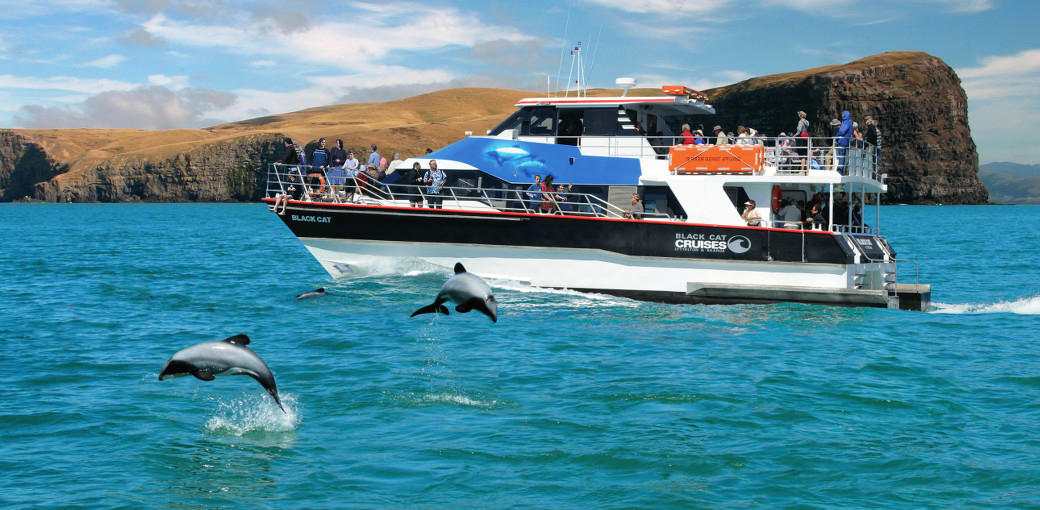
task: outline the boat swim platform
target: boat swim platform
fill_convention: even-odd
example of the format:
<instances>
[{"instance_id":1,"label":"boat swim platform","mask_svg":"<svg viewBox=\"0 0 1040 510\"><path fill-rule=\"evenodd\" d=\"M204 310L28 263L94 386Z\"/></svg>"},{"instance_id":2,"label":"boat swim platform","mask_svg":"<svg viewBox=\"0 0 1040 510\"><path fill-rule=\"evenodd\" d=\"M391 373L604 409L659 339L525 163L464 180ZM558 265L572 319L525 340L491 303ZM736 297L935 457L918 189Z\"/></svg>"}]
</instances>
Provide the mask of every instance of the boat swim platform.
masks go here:
<instances>
[{"instance_id":1,"label":"boat swim platform","mask_svg":"<svg viewBox=\"0 0 1040 510\"><path fill-rule=\"evenodd\" d=\"M686 295L695 300L707 303L764 303L791 302L838 306L892 308L915 311L926 311L930 303L930 284L896 284L893 291L882 289L868 290L789 286L727 284L688 282Z\"/></svg>"}]
</instances>

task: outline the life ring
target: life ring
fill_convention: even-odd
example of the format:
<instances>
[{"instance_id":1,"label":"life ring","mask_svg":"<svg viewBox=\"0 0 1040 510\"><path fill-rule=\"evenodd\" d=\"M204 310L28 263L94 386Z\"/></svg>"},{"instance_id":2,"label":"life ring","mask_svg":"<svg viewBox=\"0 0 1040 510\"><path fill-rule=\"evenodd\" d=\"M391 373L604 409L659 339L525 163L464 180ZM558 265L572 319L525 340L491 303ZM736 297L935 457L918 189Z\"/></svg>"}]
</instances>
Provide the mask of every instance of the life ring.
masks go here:
<instances>
[{"instance_id":1,"label":"life ring","mask_svg":"<svg viewBox=\"0 0 1040 510\"><path fill-rule=\"evenodd\" d=\"M771 206L774 214L780 213L779 212L783 197L782 191L780 185L774 185L772 192L772 199Z\"/></svg>"},{"instance_id":2,"label":"life ring","mask_svg":"<svg viewBox=\"0 0 1040 510\"><path fill-rule=\"evenodd\" d=\"M312 179L317 178L317 181L320 185L319 190L312 192L315 194L320 194L324 192L326 188L326 182L324 178L321 174L317 173L312 173L307 176L307 183L309 186L313 186L315 181Z\"/></svg>"}]
</instances>

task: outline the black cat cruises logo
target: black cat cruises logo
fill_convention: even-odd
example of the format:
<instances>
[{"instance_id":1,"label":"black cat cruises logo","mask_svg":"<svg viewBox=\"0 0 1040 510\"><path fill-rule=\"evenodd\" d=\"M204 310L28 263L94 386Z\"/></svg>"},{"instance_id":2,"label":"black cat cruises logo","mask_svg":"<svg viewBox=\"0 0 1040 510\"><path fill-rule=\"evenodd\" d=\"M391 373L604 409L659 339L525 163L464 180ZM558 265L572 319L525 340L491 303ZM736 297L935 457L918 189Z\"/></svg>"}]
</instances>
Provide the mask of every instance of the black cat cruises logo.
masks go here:
<instances>
[{"instance_id":1,"label":"black cat cruises logo","mask_svg":"<svg viewBox=\"0 0 1040 510\"><path fill-rule=\"evenodd\" d=\"M677 233L674 246L676 251L685 252L710 253L721 254L728 252L736 254L742 254L748 252L751 248L751 242L749 238L741 235L716 234Z\"/></svg>"}]
</instances>

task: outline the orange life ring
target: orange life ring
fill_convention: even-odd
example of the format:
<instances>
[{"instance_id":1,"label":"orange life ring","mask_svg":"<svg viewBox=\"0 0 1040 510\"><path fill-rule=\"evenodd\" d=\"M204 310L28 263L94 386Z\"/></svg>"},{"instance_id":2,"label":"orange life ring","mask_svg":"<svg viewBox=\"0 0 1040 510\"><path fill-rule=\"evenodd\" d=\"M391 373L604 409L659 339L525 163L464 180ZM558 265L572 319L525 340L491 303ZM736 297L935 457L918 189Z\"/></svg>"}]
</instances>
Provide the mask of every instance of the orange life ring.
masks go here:
<instances>
[{"instance_id":1,"label":"orange life ring","mask_svg":"<svg viewBox=\"0 0 1040 510\"><path fill-rule=\"evenodd\" d=\"M772 201L771 206L774 214L780 213L779 212L783 197L782 191L780 185L774 185L772 192Z\"/></svg>"},{"instance_id":2,"label":"orange life ring","mask_svg":"<svg viewBox=\"0 0 1040 510\"><path fill-rule=\"evenodd\" d=\"M313 194L320 194L324 192L326 188L326 182L323 176L319 173L312 173L307 176L308 183L309 187L314 182L310 179L317 178L320 185L320 188Z\"/></svg>"}]
</instances>

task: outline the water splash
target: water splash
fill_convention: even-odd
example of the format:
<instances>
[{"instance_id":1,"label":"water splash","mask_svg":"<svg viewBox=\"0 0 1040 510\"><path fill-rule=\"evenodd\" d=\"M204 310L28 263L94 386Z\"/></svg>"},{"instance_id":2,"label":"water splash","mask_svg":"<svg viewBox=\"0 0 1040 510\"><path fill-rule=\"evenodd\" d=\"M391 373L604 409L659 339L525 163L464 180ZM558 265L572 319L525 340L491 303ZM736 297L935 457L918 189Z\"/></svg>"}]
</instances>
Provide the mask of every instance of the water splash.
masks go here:
<instances>
[{"instance_id":1,"label":"water splash","mask_svg":"<svg viewBox=\"0 0 1040 510\"><path fill-rule=\"evenodd\" d=\"M443 393L439 394L425 394L419 400L424 403L437 404L441 403L448 404L452 404L467 407L475 407L487 409L494 407L499 402L495 400L483 401L471 398L460 394Z\"/></svg>"},{"instance_id":2,"label":"water splash","mask_svg":"<svg viewBox=\"0 0 1040 510\"><path fill-rule=\"evenodd\" d=\"M295 431L302 420L296 397L290 394L281 393L280 396L285 412L280 409L267 394L256 394L228 401L220 401L215 415L206 422L205 429L210 432L225 435L242 436L254 433L281 433Z\"/></svg>"},{"instance_id":3,"label":"water splash","mask_svg":"<svg viewBox=\"0 0 1040 510\"><path fill-rule=\"evenodd\" d=\"M934 303L932 313L959 314L975 314L1008 313L1024 315L1036 315L1040 314L1040 295L1009 301L1004 301L993 303L968 303L956 304Z\"/></svg>"},{"instance_id":4,"label":"water splash","mask_svg":"<svg viewBox=\"0 0 1040 510\"><path fill-rule=\"evenodd\" d=\"M374 257L357 261L349 265L350 271L344 273L337 279L348 278L391 276L416 276L426 274L450 274L450 269L429 263L417 258L397 257Z\"/></svg>"},{"instance_id":5,"label":"water splash","mask_svg":"<svg viewBox=\"0 0 1040 510\"><path fill-rule=\"evenodd\" d=\"M527 283L511 280L488 279L488 283L492 288L510 291L525 294L550 294L573 297L579 300L584 300L594 302L599 305L608 306L639 307L640 303L634 300L606 294L602 294L582 292L568 289L559 289L533 286Z\"/></svg>"}]
</instances>

